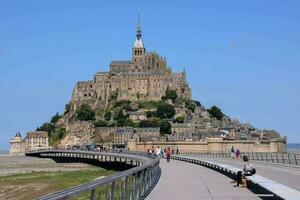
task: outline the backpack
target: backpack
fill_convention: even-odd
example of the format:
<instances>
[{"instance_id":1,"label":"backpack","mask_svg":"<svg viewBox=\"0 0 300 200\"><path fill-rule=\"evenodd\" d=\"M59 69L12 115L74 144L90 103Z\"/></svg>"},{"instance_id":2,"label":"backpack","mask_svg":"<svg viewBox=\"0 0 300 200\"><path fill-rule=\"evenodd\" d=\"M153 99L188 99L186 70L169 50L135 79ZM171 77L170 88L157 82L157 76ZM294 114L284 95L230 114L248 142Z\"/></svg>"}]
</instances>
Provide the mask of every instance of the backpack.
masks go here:
<instances>
[{"instance_id":1,"label":"backpack","mask_svg":"<svg viewBox=\"0 0 300 200\"><path fill-rule=\"evenodd\" d=\"M254 168L252 168L250 172L252 175L256 174L256 169Z\"/></svg>"}]
</instances>

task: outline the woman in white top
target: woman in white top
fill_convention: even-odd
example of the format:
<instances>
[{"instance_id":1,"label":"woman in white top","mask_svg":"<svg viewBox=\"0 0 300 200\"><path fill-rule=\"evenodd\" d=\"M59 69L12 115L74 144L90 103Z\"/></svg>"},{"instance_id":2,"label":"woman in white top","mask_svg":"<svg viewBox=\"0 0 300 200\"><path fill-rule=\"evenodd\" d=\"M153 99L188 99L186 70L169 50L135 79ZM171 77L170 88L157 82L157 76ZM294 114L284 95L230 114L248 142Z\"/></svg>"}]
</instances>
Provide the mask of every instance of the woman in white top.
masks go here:
<instances>
[{"instance_id":1,"label":"woman in white top","mask_svg":"<svg viewBox=\"0 0 300 200\"><path fill-rule=\"evenodd\" d=\"M253 171L255 170L252 165L249 161L248 156L244 155L243 157L244 165L244 169L243 169L245 177L246 176L250 176L256 173Z\"/></svg>"}]
</instances>

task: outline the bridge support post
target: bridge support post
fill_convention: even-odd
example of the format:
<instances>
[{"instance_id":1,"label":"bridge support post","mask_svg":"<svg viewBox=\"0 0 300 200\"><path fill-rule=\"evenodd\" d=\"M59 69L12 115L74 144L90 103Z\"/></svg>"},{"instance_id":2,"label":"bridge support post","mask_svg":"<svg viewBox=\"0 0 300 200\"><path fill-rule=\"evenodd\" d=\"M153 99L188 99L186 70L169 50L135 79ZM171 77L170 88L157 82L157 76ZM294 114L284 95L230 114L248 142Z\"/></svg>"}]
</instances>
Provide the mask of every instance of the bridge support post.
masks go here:
<instances>
[{"instance_id":1,"label":"bridge support post","mask_svg":"<svg viewBox=\"0 0 300 200\"><path fill-rule=\"evenodd\" d=\"M90 200L94 200L95 198L95 189L94 189L92 190L91 191L90 196Z\"/></svg>"},{"instance_id":2,"label":"bridge support post","mask_svg":"<svg viewBox=\"0 0 300 200\"><path fill-rule=\"evenodd\" d=\"M110 200L114 200L115 198L114 199L115 191L115 186L116 182L114 181L113 180L111 187Z\"/></svg>"}]
</instances>

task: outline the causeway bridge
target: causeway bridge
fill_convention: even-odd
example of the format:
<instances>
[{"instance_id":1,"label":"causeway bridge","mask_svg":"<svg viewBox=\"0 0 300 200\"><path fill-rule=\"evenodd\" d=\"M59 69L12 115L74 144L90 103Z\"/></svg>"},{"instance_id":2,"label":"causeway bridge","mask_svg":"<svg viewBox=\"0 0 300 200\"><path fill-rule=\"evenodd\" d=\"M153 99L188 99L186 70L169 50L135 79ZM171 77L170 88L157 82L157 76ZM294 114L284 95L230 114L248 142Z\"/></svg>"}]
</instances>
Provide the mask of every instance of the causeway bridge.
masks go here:
<instances>
[{"instance_id":1,"label":"causeway bridge","mask_svg":"<svg viewBox=\"0 0 300 200\"><path fill-rule=\"evenodd\" d=\"M293 163L280 163L260 161L251 161L257 170L257 174L247 178L247 188L235 187L234 177L238 171L241 171L243 163L241 161L228 158L225 156L214 156L206 154L197 154L191 153L172 155L169 164L166 160L159 157L150 157L143 153L110 153L87 151L59 150L46 150L42 151L27 152L25 156L33 156L43 158L51 158L59 162L82 162L103 167L114 166L123 170L111 176L107 177L43 196L36 199L93 199L145 199L149 200L168 199L210 199L214 200L223 199L279 199L300 200L300 166Z\"/></svg>"}]
</instances>

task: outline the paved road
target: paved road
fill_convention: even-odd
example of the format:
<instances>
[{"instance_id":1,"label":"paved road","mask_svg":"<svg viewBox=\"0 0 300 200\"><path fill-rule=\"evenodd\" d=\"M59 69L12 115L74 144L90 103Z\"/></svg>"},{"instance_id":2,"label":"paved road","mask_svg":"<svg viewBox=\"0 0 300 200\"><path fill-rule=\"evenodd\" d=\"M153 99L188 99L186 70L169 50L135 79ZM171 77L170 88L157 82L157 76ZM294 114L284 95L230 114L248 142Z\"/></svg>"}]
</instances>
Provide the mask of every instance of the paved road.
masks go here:
<instances>
[{"instance_id":1,"label":"paved road","mask_svg":"<svg viewBox=\"0 0 300 200\"><path fill-rule=\"evenodd\" d=\"M246 200L259 199L257 196L245 188L234 187L234 184L231 179L219 173L204 167L197 165L180 161L172 160L168 164L165 159L162 159L160 165L162 171L162 175L158 183L150 194L147 198L148 200L175 199L193 200L197 199L206 200L206 199L213 200L239 200L241 199Z\"/></svg>"},{"instance_id":2,"label":"paved road","mask_svg":"<svg viewBox=\"0 0 300 200\"><path fill-rule=\"evenodd\" d=\"M256 169L258 174L267 178L285 185L296 190L300 191L300 168L277 165L266 163L251 161L253 165ZM202 158L205 160L210 160L240 168L243 168L243 163L244 162L235 160L218 158L211 158L195 156L188 156L191 157L197 157Z\"/></svg>"}]
</instances>

